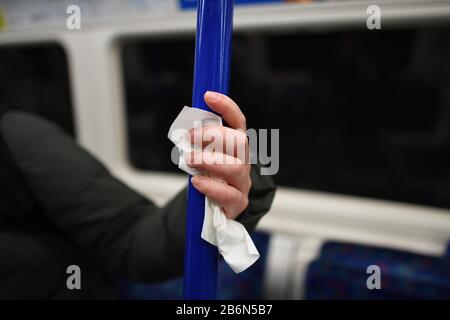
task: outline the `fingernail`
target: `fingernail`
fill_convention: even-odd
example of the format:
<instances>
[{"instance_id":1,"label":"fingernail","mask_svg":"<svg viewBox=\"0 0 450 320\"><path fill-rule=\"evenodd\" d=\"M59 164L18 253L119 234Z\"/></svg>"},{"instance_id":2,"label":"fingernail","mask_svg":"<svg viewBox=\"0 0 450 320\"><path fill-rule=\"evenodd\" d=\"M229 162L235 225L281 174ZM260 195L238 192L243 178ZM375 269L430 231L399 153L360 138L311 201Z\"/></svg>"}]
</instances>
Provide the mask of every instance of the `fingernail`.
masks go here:
<instances>
[{"instance_id":1,"label":"fingernail","mask_svg":"<svg viewBox=\"0 0 450 320\"><path fill-rule=\"evenodd\" d=\"M207 91L205 95L209 100L214 101L218 100L220 96L218 93L211 91Z\"/></svg>"},{"instance_id":2,"label":"fingernail","mask_svg":"<svg viewBox=\"0 0 450 320\"><path fill-rule=\"evenodd\" d=\"M202 177L200 176L195 176L193 177L192 177L191 181L194 185L195 186L199 186L202 182Z\"/></svg>"}]
</instances>

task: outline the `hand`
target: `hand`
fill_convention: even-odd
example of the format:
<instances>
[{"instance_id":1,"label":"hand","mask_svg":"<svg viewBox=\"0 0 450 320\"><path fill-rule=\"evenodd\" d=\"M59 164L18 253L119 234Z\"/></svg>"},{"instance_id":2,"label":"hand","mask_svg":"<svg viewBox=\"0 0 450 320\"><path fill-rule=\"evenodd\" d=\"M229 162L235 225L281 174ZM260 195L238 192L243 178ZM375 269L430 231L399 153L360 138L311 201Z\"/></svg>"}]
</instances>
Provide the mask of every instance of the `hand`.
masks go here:
<instances>
[{"instance_id":1,"label":"hand","mask_svg":"<svg viewBox=\"0 0 450 320\"><path fill-rule=\"evenodd\" d=\"M199 175L192 177L191 182L196 189L220 204L226 216L231 219L237 218L248 206L248 194L251 188L250 167L248 159L248 142L246 134L246 122L245 117L236 103L224 94L208 91L204 97L205 101L210 108L221 115L223 119L230 127L211 125L206 125L190 131L191 142L202 146L202 151L194 152L185 157L188 166L199 170L208 176ZM210 144L214 144L214 148L209 148Z\"/></svg>"}]
</instances>

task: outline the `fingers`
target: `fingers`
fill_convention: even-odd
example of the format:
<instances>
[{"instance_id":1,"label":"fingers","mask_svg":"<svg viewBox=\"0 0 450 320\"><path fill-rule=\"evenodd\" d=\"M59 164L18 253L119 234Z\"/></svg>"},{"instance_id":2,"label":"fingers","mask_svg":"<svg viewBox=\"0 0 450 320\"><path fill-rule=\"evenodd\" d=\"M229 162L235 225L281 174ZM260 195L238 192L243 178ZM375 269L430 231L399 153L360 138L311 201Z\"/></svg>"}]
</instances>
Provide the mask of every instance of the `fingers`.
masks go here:
<instances>
[{"instance_id":1,"label":"fingers","mask_svg":"<svg viewBox=\"0 0 450 320\"><path fill-rule=\"evenodd\" d=\"M227 96L216 92L207 91L204 97L205 101L210 108L221 115L223 119L227 122L230 127L234 129L239 129L246 130L246 120L244 115L237 104L233 100Z\"/></svg>"},{"instance_id":2,"label":"fingers","mask_svg":"<svg viewBox=\"0 0 450 320\"><path fill-rule=\"evenodd\" d=\"M210 175L223 178L231 185L244 192L249 192L251 185L251 181L249 173L250 171L250 166L245 164L239 159L223 153L206 151L204 152L193 152L187 155L185 159L186 163L189 167L197 169L202 172L206 172Z\"/></svg>"},{"instance_id":3,"label":"fingers","mask_svg":"<svg viewBox=\"0 0 450 320\"><path fill-rule=\"evenodd\" d=\"M248 195L251 187L250 168L248 161L248 141L246 133L246 119L239 107L234 101L225 95L209 91L204 96L205 101L210 108L221 115L230 128L218 126L206 126L190 131L191 143L202 146L202 151L188 154L185 159L188 166L207 174L209 176L196 176L191 179L192 184L197 190L221 205L226 216L231 219L235 219L248 205ZM213 177L220 177L220 181Z\"/></svg>"},{"instance_id":4,"label":"fingers","mask_svg":"<svg viewBox=\"0 0 450 320\"><path fill-rule=\"evenodd\" d=\"M194 187L199 191L218 203L222 207L225 214L229 219L235 219L241 212L245 210L248 205L248 198L245 193L242 192L234 187L218 181L212 178L203 176L194 176L191 180Z\"/></svg>"},{"instance_id":5,"label":"fingers","mask_svg":"<svg viewBox=\"0 0 450 320\"><path fill-rule=\"evenodd\" d=\"M191 143L201 146L207 150L227 154L239 158L242 162L246 162L248 155L248 140L246 135L244 132L220 126L209 125L198 128L189 130Z\"/></svg>"}]
</instances>

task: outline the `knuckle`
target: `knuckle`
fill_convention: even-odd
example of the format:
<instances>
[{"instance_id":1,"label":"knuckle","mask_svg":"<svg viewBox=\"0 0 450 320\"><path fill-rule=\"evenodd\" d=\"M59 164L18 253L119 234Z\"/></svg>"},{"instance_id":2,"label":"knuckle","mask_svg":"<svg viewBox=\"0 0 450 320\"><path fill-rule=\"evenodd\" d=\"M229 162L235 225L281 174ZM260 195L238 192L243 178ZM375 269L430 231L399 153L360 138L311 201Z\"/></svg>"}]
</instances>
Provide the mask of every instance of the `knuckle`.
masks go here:
<instances>
[{"instance_id":1,"label":"knuckle","mask_svg":"<svg viewBox=\"0 0 450 320\"><path fill-rule=\"evenodd\" d=\"M248 177L247 188L248 192L247 190L248 193L251 189L253 185L253 183L250 177Z\"/></svg>"},{"instance_id":2,"label":"knuckle","mask_svg":"<svg viewBox=\"0 0 450 320\"><path fill-rule=\"evenodd\" d=\"M238 176L238 177L243 175L244 173L245 175L245 165L244 165L240 163L236 163L238 164L233 165L231 171L230 169L230 174L234 176Z\"/></svg>"},{"instance_id":3,"label":"knuckle","mask_svg":"<svg viewBox=\"0 0 450 320\"><path fill-rule=\"evenodd\" d=\"M249 200L247 196L244 196L242 203L242 211L246 209L247 208L249 204Z\"/></svg>"},{"instance_id":4,"label":"knuckle","mask_svg":"<svg viewBox=\"0 0 450 320\"><path fill-rule=\"evenodd\" d=\"M241 121L242 124L245 129L246 127L246 125L247 121L245 115L242 114Z\"/></svg>"},{"instance_id":5,"label":"knuckle","mask_svg":"<svg viewBox=\"0 0 450 320\"><path fill-rule=\"evenodd\" d=\"M240 130L236 130L237 143L240 145L246 146L248 143L248 141L247 136L244 131Z\"/></svg>"}]
</instances>

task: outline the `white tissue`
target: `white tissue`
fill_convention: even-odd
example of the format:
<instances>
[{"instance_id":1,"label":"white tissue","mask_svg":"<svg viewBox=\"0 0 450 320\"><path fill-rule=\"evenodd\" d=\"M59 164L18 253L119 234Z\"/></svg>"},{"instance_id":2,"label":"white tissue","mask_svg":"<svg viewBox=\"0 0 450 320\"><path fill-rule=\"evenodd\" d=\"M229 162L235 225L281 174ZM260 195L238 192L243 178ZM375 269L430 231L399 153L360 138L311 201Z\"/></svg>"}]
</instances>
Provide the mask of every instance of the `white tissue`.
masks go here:
<instances>
[{"instance_id":1,"label":"white tissue","mask_svg":"<svg viewBox=\"0 0 450 320\"><path fill-rule=\"evenodd\" d=\"M211 199L205 196L205 212L201 236L206 241L217 247L219 252L230 267L237 273L244 271L256 261L257 261L260 255L251 238L243 225L237 221L227 218L219 205ZM204 110L189 107L185 106L172 124L169 130L168 137L177 147L180 153L179 163L178 167L182 170L191 175L195 175L202 174L195 169L188 167L185 161L184 154L197 150L200 146L193 146L188 140L186 136L187 131L200 126L209 124L222 125L222 119L215 114Z\"/></svg>"}]
</instances>

